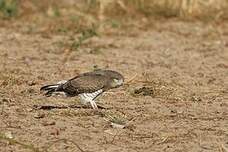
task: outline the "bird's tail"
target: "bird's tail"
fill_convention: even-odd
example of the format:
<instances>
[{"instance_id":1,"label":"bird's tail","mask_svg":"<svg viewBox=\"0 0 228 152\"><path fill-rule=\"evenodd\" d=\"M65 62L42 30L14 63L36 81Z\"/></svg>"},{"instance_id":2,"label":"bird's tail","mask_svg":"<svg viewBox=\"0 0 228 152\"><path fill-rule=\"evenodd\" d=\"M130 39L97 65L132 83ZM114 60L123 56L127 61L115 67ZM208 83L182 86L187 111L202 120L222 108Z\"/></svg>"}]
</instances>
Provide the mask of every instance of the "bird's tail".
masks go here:
<instances>
[{"instance_id":1,"label":"bird's tail","mask_svg":"<svg viewBox=\"0 0 228 152\"><path fill-rule=\"evenodd\" d=\"M50 95L51 97L52 93L56 92L58 89L60 85L61 84L55 84L51 85L47 85L40 88L40 91L46 91L44 95L49 97Z\"/></svg>"},{"instance_id":2,"label":"bird's tail","mask_svg":"<svg viewBox=\"0 0 228 152\"><path fill-rule=\"evenodd\" d=\"M44 95L48 97L50 96L55 92L61 92L62 90L61 89L63 84L67 82L64 80L57 83L58 84L46 85L40 88L40 91L46 91Z\"/></svg>"}]
</instances>

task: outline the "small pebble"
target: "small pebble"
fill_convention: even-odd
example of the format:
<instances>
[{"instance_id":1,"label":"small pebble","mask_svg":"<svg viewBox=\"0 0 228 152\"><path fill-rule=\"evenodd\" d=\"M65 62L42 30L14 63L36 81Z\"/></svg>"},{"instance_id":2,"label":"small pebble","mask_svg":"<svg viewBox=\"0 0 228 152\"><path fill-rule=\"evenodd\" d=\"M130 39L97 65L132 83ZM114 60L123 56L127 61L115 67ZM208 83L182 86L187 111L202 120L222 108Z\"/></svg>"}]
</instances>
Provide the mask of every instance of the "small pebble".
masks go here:
<instances>
[{"instance_id":1,"label":"small pebble","mask_svg":"<svg viewBox=\"0 0 228 152\"><path fill-rule=\"evenodd\" d=\"M126 126L124 125L123 125L115 123L112 122L111 125L113 128L118 128L122 129Z\"/></svg>"},{"instance_id":2,"label":"small pebble","mask_svg":"<svg viewBox=\"0 0 228 152\"><path fill-rule=\"evenodd\" d=\"M13 137L12 132L8 131L6 132L4 133L6 134L4 134L6 138L12 139Z\"/></svg>"},{"instance_id":3,"label":"small pebble","mask_svg":"<svg viewBox=\"0 0 228 152\"><path fill-rule=\"evenodd\" d=\"M45 116L45 114L43 113L35 113L34 118L38 119L46 117Z\"/></svg>"},{"instance_id":4,"label":"small pebble","mask_svg":"<svg viewBox=\"0 0 228 152\"><path fill-rule=\"evenodd\" d=\"M10 101L10 99L3 98L2 101L2 103L6 102L4 103L9 103Z\"/></svg>"},{"instance_id":5,"label":"small pebble","mask_svg":"<svg viewBox=\"0 0 228 152\"><path fill-rule=\"evenodd\" d=\"M32 86L36 85L36 82L35 81L31 81L27 83L29 84L27 85Z\"/></svg>"},{"instance_id":6,"label":"small pebble","mask_svg":"<svg viewBox=\"0 0 228 152\"><path fill-rule=\"evenodd\" d=\"M44 121L42 124L45 126L49 126L57 124L54 122L56 121Z\"/></svg>"},{"instance_id":7,"label":"small pebble","mask_svg":"<svg viewBox=\"0 0 228 152\"><path fill-rule=\"evenodd\" d=\"M33 110L33 108L27 108L26 111L28 112L32 112Z\"/></svg>"},{"instance_id":8,"label":"small pebble","mask_svg":"<svg viewBox=\"0 0 228 152\"><path fill-rule=\"evenodd\" d=\"M60 132L59 129L55 128L53 128L50 133L52 135L59 135Z\"/></svg>"}]
</instances>

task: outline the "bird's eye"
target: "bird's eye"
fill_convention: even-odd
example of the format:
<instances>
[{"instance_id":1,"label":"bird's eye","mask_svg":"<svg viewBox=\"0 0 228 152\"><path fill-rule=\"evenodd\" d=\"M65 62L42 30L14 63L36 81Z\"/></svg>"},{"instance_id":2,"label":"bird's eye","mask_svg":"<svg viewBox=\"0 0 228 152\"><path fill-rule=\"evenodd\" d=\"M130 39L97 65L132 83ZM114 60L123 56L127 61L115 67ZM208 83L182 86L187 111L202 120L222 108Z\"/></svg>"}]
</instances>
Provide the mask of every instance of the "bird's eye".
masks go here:
<instances>
[{"instance_id":1,"label":"bird's eye","mask_svg":"<svg viewBox=\"0 0 228 152\"><path fill-rule=\"evenodd\" d=\"M119 80L114 78L113 80L115 83L119 82L117 81Z\"/></svg>"},{"instance_id":2,"label":"bird's eye","mask_svg":"<svg viewBox=\"0 0 228 152\"><path fill-rule=\"evenodd\" d=\"M113 79L114 82L118 85L122 85L123 81L122 83L122 80L117 79Z\"/></svg>"},{"instance_id":3,"label":"bird's eye","mask_svg":"<svg viewBox=\"0 0 228 152\"><path fill-rule=\"evenodd\" d=\"M114 78L115 83L116 82L119 82L121 80Z\"/></svg>"}]
</instances>

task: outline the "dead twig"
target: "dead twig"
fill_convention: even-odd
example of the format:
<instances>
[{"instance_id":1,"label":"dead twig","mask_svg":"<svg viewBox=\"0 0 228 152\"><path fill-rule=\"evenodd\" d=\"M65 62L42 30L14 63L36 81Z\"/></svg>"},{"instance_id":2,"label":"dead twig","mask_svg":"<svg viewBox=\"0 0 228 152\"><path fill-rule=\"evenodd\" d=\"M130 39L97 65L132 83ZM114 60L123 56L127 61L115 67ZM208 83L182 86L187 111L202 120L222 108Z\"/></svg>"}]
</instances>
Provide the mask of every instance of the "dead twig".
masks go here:
<instances>
[{"instance_id":1,"label":"dead twig","mask_svg":"<svg viewBox=\"0 0 228 152\"><path fill-rule=\"evenodd\" d=\"M128 80L127 80L125 84L128 84L135 80L137 78L138 74L136 73L135 75Z\"/></svg>"},{"instance_id":2,"label":"dead twig","mask_svg":"<svg viewBox=\"0 0 228 152\"><path fill-rule=\"evenodd\" d=\"M65 139L59 139L55 141L54 141L50 144L49 144L44 148L46 152L49 151L47 150L51 148L49 147L51 147L55 144L60 142L64 142L65 143L69 142L76 146L81 152L87 152L85 151L75 142L71 140Z\"/></svg>"},{"instance_id":3,"label":"dead twig","mask_svg":"<svg viewBox=\"0 0 228 152\"><path fill-rule=\"evenodd\" d=\"M32 150L34 152L42 152L37 148L36 148L32 145L27 144L23 143L11 138L6 137L6 136L1 133L0 134L0 140L5 140L12 144L17 144L23 147L23 148Z\"/></svg>"}]
</instances>

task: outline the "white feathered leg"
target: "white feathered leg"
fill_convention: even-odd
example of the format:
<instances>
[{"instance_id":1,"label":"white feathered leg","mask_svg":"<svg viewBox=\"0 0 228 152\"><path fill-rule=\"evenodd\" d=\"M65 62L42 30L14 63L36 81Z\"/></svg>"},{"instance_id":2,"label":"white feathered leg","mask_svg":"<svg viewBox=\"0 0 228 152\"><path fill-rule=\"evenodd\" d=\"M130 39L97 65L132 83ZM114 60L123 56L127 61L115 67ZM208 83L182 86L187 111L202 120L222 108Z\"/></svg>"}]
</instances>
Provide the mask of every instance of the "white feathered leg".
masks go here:
<instances>
[{"instance_id":1,"label":"white feathered leg","mask_svg":"<svg viewBox=\"0 0 228 152\"><path fill-rule=\"evenodd\" d=\"M94 110L98 110L98 108L94 100L91 100L90 103L92 107Z\"/></svg>"},{"instance_id":2,"label":"white feathered leg","mask_svg":"<svg viewBox=\"0 0 228 152\"><path fill-rule=\"evenodd\" d=\"M96 97L100 95L102 93L102 89L97 91L96 91L92 93L85 93L79 94L79 96L81 100L82 103L84 104L91 103L89 104L93 107L92 108L97 110L98 108L95 102Z\"/></svg>"}]
</instances>

